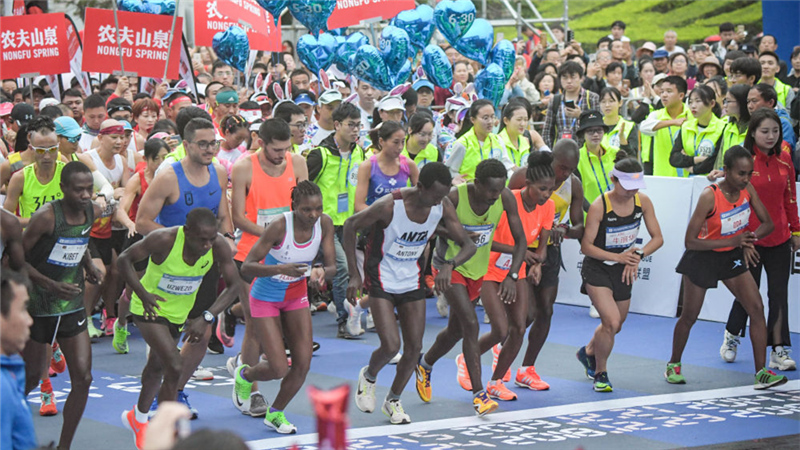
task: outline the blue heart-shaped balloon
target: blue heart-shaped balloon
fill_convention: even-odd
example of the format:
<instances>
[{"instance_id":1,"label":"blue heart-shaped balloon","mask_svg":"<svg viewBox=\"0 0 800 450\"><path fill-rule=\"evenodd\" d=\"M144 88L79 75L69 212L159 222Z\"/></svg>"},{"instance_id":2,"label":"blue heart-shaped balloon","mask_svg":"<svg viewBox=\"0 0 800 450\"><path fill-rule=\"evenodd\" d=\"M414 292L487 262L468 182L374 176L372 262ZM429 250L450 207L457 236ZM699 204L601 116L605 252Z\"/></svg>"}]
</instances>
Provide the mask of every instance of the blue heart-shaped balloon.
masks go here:
<instances>
[{"instance_id":1,"label":"blue heart-shaped balloon","mask_svg":"<svg viewBox=\"0 0 800 450\"><path fill-rule=\"evenodd\" d=\"M371 45L364 45L358 49L356 53L351 57L352 65L351 70L353 75L357 78L368 83L378 89L388 91L394 87L393 79L388 70L385 62L379 50Z\"/></svg>"},{"instance_id":2,"label":"blue heart-shaped balloon","mask_svg":"<svg viewBox=\"0 0 800 450\"><path fill-rule=\"evenodd\" d=\"M347 36L336 36L337 46L336 55L334 61L342 72L350 72L349 60L350 56L354 55L359 48L370 43L366 35L360 32L356 32Z\"/></svg>"},{"instance_id":3,"label":"blue heart-shaped balloon","mask_svg":"<svg viewBox=\"0 0 800 450\"><path fill-rule=\"evenodd\" d=\"M119 11L133 12L144 13L144 3L140 0L118 0L117 5Z\"/></svg>"},{"instance_id":4,"label":"blue heart-shaped balloon","mask_svg":"<svg viewBox=\"0 0 800 450\"><path fill-rule=\"evenodd\" d=\"M118 0L118 9L122 11L163 15L174 15L176 8L175 0Z\"/></svg>"},{"instance_id":5,"label":"blue heart-shaped balloon","mask_svg":"<svg viewBox=\"0 0 800 450\"><path fill-rule=\"evenodd\" d=\"M329 18L336 6L336 0L292 0L289 4L289 9L292 15L305 26L306 26L315 37L318 36L320 31L328 31L327 22Z\"/></svg>"},{"instance_id":6,"label":"blue heart-shaped balloon","mask_svg":"<svg viewBox=\"0 0 800 450\"><path fill-rule=\"evenodd\" d=\"M513 44L509 41L504 39L497 43L492 51L491 58L491 62L499 65L503 71L507 80L510 78L513 72L516 59L516 52Z\"/></svg>"},{"instance_id":7,"label":"blue heart-shaped balloon","mask_svg":"<svg viewBox=\"0 0 800 450\"><path fill-rule=\"evenodd\" d=\"M437 45L427 45L423 51L422 58L422 66L428 78L437 86L444 89L448 89L451 87L453 78L452 66L443 49Z\"/></svg>"},{"instance_id":8,"label":"blue heart-shaped balloon","mask_svg":"<svg viewBox=\"0 0 800 450\"><path fill-rule=\"evenodd\" d=\"M249 40L244 30L238 26L232 25L226 31L216 33L213 38L212 47L218 58L240 71L245 72L250 51Z\"/></svg>"},{"instance_id":9,"label":"blue heart-shaped balloon","mask_svg":"<svg viewBox=\"0 0 800 450\"><path fill-rule=\"evenodd\" d=\"M336 36L344 36L348 29L348 27L342 27L337 29L329 30L328 32L333 35Z\"/></svg>"},{"instance_id":10,"label":"blue heart-shaped balloon","mask_svg":"<svg viewBox=\"0 0 800 450\"><path fill-rule=\"evenodd\" d=\"M497 63L492 63L477 73L475 79L475 90L479 97L492 101L495 107L497 107L503 95L505 84L505 75L502 68Z\"/></svg>"},{"instance_id":11,"label":"blue heart-shaped balloon","mask_svg":"<svg viewBox=\"0 0 800 450\"><path fill-rule=\"evenodd\" d=\"M277 26L279 18L282 12L287 6L289 4L289 0L256 0L259 5L271 14L274 20L275 26Z\"/></svg>"},{"instance_id":12,"label":"blue heart-shaped balloon","mask_svg":"<svg viewBox=\"0 0 800 450\"><path fill-rule=\"evenodd\" d=\"M297 42L297 53L299 58L304 65L313 71L313 73L317 73L321 70L327 70L334 61L337 46L335 37L327 33L323 33L317 38L309 34L303 35Z\"/></svg>"},{"instance_id":13,"label":"blue heart-shaped balloon","mask_svg":"<svg viewBox=\"0 0 800 450\"><path fill-rule=\"evenodd\" d=\"M410 60L406 60L400 69L394 74L393 83L393 87L398 86L408 81L409 81L409 76L411 75L412 65Z\"/></svg>"},{"instance_id":14,"label":"blue heart-shaped balloon","mask_svg":"<svg viewBox=\"0 0 800 450\"><path fill-rule=\"evenodd\" d=\"M489 22L484 19L476 19L468 31L457 40L453 45L459 53L468 58L478 62L483 65L487 64L488 57L491 50L494 39L494 32L493 27Z\"/></svg>"},{"instance_id":15,"label":"blue heart-shaped balloon","mask_svg":"<svg viewBox=\"0 0 800 450\"><path fill-rule=\"evenodd\" d=\"M423 50L428 44L432 36L434 30L433 9L427 5L419 5L413 10L401 11L393 20L391 24L407 32L413 46L419 51Z\"/></svg>"},{"instance_id":16,"label":"blue heart-shaped balloon","mask_svg":"<svg viewBox=\"0 0 800 450\"><path fill-rule=\"evenodd\" d=\"M455 44L471 27L476 17L476 8L472 1L466 0L442 0L436 7L434 11L434 19L437 27L451 45L455 46Z\"/></svg>"},{"instance_id":17,"label":"blue heart-shaped balloon","mask_svg":"<svg viewBox=\"0 0 800 450\"><path fill-rule=\"evenodd\" d=\"M409 36L404 30L393 26L389 26L383 29L379 41L379 48L387 67L391 73L395 73L400 70L408 58L408 49L411 48Z\"/></svg>"}]
</instances>

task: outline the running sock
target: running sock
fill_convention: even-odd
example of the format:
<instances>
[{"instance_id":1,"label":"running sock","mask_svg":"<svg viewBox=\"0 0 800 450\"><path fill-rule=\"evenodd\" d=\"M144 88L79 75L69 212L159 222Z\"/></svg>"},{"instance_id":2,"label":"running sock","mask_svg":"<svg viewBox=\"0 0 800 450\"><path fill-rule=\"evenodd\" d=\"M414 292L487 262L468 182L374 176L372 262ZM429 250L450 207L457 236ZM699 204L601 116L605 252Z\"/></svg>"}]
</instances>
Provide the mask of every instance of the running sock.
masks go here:
<instances>
[{"instance_id":1,"label":"running sock","mask_svg":"<svg viewBox=\"0 0 800 450\"><path fill-rule=\"evenodd\" d=\"M400 395L397 395L392 392L391 390L391 388L386 397L386 401L398 400L400 399Z\"/></svg>"},{"instance_id":2,"label":"running sock","mask_svg":"<svg viewBox=\"0 0 800 450\"><path fill-rule=\"evenodd\" d=\"M252 382L246 378L244 374L244 371L245 367L242 367L240 370L239 374L243 380L244 380L248 382Z\"/></svg>"},{"instance_id":3,"label":"running sock","mask_svg":"<svg viewBox=\"0 0 800 450\"><path fill-rule=\"evenodd\" d=\"M420 360L419 364L425 369L430 371L431 369L432 371L432 365L428 364L425 359L425 358L424 354L420 359Z\"/></svg>"},{"instance_id":4,"label":"running sock","mask_svg":"<svg viewBox=\"0 0 800 450\"><path fill-rule=\"evenodd\" d=\"M270 414L273 414L279 412L283 412L283 410L279 410L274 408L270 406L269 409Z\"/></svg>"},{"instance_id":5,"label":"running sock","mask_svg":"<svg viewBox=\"0 0 800 450\"><path fill-rule=\"evenodd\" d=\"M142 412L138 409L138 405L134 407L135 419L137 422L142 423L147 423L149 418L148 416L148 412Z\"/></svg>"},{"instance_id":6,"label":"running sock","mask_svg":"<svg viewBox=\"0 0 800 450\"><path fill-rule=\"evenodd\" d=\"M376 376L372 376L369 372L369 370L365 370L364 372L364 376L367 381L371 383L375 383L376 381Z\"/></svg>"}]
</instances>

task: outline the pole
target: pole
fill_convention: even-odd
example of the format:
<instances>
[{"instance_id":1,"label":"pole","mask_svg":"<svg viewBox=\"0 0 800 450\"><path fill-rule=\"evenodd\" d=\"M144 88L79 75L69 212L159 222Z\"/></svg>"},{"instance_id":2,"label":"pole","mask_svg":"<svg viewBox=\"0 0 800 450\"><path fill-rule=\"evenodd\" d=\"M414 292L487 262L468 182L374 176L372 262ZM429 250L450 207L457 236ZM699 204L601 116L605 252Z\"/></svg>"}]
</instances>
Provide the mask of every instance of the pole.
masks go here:
<instances>
[{"instance_id":1,"label":"pole","mask_svg":"<svg viewBox=\"0 0 800 450\"><path fill-rule=\"evenodd\" d=\"M120 67L122 75L126 74L125 73L124 65L123 56L120 38L119 33L118 10L116 1L112 2L113 6L114 18L116 30L116 38L118 46L121 67Z\"/></svg>"},{"instance_id":2,"label":"pole","mask_svg":"<svg viewBox=\"0 0 800 450\"><path fill-rule=\"evenodd\" d=\"M174 32L177 20L178 13L180 0L175 0L175 10L171 27L170 36L167 52L167 56L165 64L164 73L162 80L162 82L167 80L167 74L170 60L171 52L172 47L174 38Z\"/></svg>"},{"instance_id":3,"label":"pole","mask_svg":"<svg viewBox=\"0 0 800 450\"><path fill-rule=\"evenodd\" d=\"M482 14L481 17L485 19L487 17L486 13L487 5L487 0L481 0L481 10Z\"/></svg>"},{"instance_id":4,"label":"pole","mask_svg":"<svg viewBox=\"0 0 800 450\"><path fill-rule=\"evenodd\" d=\"M33 95L33 88L34 78L35 77L31 76L29 78L29 87L31 103L32 106L35 105Z\"/></svg>"},{"instance_id":5,"label":"pole","mask_svg":"<svg viewBox=\"0 0 800 450\"><path fill-rule=\"evenodd\" d=\"M521 6L521 2L517 2L517 31L518 37L522 42L522 25Z\"/></svg>"}]
</instances>

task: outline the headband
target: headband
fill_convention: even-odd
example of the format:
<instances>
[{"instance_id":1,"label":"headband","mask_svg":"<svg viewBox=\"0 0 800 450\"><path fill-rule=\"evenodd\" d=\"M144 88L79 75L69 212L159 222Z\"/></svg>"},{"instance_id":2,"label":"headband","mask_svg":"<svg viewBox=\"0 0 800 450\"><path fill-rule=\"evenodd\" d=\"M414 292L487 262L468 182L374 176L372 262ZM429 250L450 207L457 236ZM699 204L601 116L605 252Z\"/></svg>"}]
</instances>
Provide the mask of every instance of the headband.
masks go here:
<instances>
[{"instance_id":1,"label":"headband","mask_svg":"<svg viewBox=\"0 0 800 450\"><path fill-rule=\"evenodd\" d=\"M183 95L179 95L178 97L168 103L168 106L171 108L175 106L177 104L185 100L189 100L191 103L191 99L187 96Z\"/></svg>"},{"instance_id":2,"label":"headband","mask_svg":"<svg viewBox=\"0 0 800 450\"><path fill-rule=\"evenodd\" d=\"M123 134L124 134L124 126L122 125L113 125L101 129L98 134L100 135Z\"/></svg>"}]
</instances>

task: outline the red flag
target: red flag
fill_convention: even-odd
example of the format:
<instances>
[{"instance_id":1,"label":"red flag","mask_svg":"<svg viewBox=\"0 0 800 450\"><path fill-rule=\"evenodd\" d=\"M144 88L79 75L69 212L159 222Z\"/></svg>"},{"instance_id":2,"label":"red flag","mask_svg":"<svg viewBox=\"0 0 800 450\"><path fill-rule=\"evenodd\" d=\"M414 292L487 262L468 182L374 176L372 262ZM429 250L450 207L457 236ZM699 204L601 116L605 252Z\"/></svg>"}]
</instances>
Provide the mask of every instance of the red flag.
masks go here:
<instances>
[{"instance_id":1,"label":"red flag","mask_svg":"<svg viewBox=\"0 0 800 450\"><path fill-rule=\"evenodd\" d=\"M52 75L69 71L69 55L67 47L67 41L65 17L63 13L0 17L0 24L0 68L0 78L15 78L25 74Z\"/></svg>"},{"instance_id":2,"label":"red flag","mask_svg":"<svg viewBox=\"0 0 800 450\"><path fill-rule=\"evenodd\" d=\"M382 20L388 20L394 17L402 11L407 10L414 9L416 5L414 0L337 0L337 4L335 9L328 20L328 29L335 29L359 24L362 20L366 20L378 18Z\"/></svg>"}]
</instances>

